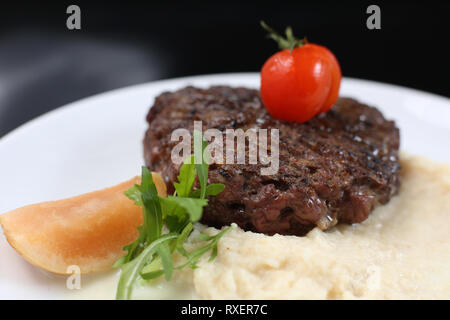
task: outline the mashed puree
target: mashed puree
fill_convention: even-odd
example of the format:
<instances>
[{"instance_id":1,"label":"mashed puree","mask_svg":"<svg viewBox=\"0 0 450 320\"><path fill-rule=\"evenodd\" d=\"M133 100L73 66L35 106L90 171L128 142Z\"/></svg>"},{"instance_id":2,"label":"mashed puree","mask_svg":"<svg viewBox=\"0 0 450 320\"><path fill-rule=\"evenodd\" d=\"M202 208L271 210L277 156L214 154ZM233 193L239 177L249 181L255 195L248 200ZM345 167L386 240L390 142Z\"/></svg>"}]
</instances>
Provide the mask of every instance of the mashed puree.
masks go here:
<instances>
[{"instance_id":1,"label":"mashed puree","mask_svg":"<svg viewBox=\"0 0 450 320\"><path fill-rule=\"evenodd\" d=\"M178 271L173 280L167 284L163 279L136 289L136 298L156 298L159 289L162 298L239 299L425 299L450 299L450 165L432 162L424 158L402 154L402 185L399 193L386 205L378 207L364 223L352 225L340 225L326 232L315 229L304 237L256 234L235 228L220 241L218 255L213 262L203 260L198 269ZM204 232L215 233L217 229L207 228ZM178 297L176 292L183 292L183 296ZM194 233L190 239L196 239Z\"/></svg>"}]
</instances>

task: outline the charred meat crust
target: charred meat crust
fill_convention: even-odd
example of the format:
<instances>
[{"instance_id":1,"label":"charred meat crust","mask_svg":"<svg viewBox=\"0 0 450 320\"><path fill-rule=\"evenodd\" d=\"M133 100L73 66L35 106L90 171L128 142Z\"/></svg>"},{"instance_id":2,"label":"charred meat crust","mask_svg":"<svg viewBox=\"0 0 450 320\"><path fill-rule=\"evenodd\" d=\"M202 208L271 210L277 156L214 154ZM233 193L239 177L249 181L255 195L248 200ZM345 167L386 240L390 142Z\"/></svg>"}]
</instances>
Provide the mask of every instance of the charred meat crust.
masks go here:
<instances>
[{"instance_id":1,"label":"charred meat crust","mask_svg":"<svg viewBox=\"0 0 450 320\"><path fill-rule=\"evenodd\" d=\"M398 154L399 144L399 131L393 121L387 121L377 109L348 98L340 98L330 111L319 115L303 124L280 121L270 117L263 105L258 91L245 88L233 88L225 86L216 86L208 89L189 87L173 92L167 92L160 95L147 115L149 126L144 138L144 150L145 162L149 169L160 172L170 189L178 174L179 166L174 165L170 159L172 149L178 142L170 142L171 132L179 127L192 130L194 120L203 120L203 130L211 128L222 130L229 128L256 128L279 129L279 173L269 176L260 175L261 164L210 165L209 183L223 183L227 186L222 193L210 199L201 222L211 226L220 227L234 222L244 229L267 234L304 235L316 226L324 230L338 223L358 223L364 221L377 204L386 204L398 190L400 182Z\"/></svg>"}]
</instances>

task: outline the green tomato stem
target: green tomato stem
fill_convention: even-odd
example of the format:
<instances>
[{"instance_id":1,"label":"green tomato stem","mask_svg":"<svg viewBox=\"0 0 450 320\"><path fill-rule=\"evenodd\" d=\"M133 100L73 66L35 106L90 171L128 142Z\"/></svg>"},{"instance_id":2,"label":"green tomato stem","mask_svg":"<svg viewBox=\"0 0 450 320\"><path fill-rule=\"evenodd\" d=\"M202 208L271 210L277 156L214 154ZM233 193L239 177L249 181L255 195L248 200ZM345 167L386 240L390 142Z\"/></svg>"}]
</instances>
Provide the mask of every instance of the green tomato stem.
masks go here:
<instances>
[{"instance_id":1,"label":"green tomato stem","mask_svg":"<svg viewBox=\"0 0 450 320\"><path fill-rule=\"evenodd\" d=\"M307 43L307 40L305 36L303 39L296 39L294 35L291 27L287 27L285 31L286 37L284 37L278 33L272 28L265 23L264 21L260 21L262 27L267 31L268 31L268 37L272 39L277 42L280 49L282 50L289 49L291 53L293 49L303 46Z\"/></svg>"}]
</instances>

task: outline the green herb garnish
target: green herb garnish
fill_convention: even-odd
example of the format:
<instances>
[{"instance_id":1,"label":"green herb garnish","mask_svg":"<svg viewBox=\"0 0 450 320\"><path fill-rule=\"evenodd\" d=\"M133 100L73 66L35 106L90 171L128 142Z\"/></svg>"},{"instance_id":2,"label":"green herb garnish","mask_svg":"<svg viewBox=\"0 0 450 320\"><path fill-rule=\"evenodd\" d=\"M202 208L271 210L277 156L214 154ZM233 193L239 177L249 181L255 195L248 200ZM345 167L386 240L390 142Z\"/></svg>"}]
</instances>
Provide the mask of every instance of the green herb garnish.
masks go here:
<instances>
[{"instance_id":1,"label":"green herb garnish","mask_svg":"<svg viewBox=\"0 0 450 320\"><path fill-rule=\"evenodd\" d=\"M154 279L163 275L169 281L174 271L186 267L197 268L198 261L206 252L211 252L209 262L217 256L217 245L221 237L229 231L231 227L226 228L216 235L212 236L200 233L199 241L205 241L205 245L189 252L183 247L193 229L193 224L201 219L204 207L208 204L207 196L214 196L224 190L225 186L221 184L215 184L207 185L208 171L209 166L203 155L207 145L200 132L194 130L194 154L186 159L180 170L178 182L174 183L175 194L166 198L158 196L151 174L146 167L142 167L142 177L140 185L135 185L124 193L127 197L143 208L143 224L138 228L140 234L134 242L124 247L127 254L122 257L115 263L114 267L122 269L115 299L131 299L133 287L137 279L141 278L147 280ZM172 255L175 250L187 259L179 266L173 265ZM200 189L192 190L197 175L200 185ZM163 234L163 224L168 228L168 233ZM199 140L201 144L201 153L198 149Z\"/></svg>"}]
</instances>

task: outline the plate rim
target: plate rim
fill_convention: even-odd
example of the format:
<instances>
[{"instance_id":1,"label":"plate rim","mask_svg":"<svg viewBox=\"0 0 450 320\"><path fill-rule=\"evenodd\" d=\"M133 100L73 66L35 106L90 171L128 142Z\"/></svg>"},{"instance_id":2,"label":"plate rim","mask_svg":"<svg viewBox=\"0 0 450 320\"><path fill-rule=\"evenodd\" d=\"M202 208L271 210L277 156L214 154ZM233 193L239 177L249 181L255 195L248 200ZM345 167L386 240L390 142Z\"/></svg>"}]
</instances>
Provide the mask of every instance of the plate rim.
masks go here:
<instances>
[{"instance_id":1,"label":"plate rim","mask_svg":"<svg viewBox=\"0 0 450 320\"><path fill-rule=\"evenodd\" d=\"M151 85L159 86L170 85L170 83L184 82L205 80L209 78L218 78L222 77L227 78L257 77L261 74L258 72L239 72L235 73L221 73L197 75L157 80L126 86L102 92L73 101L46 112L34 118L29 120L15 128L0 138L0 148L7 142L19 136L38 122L58 115L67 111L78 107L78 105L92 99L100 99L103 97L114 94L119 94L128 90L132 90ZM413 94L425 95L433 99L436 99L444 101L450 104L450 98L437 94L417 89L399 85L366 79L350 77L342 77L342 81L346 83L356 82L383 87L393 90L399 90Z\"/></svg>"}]
</instances>

